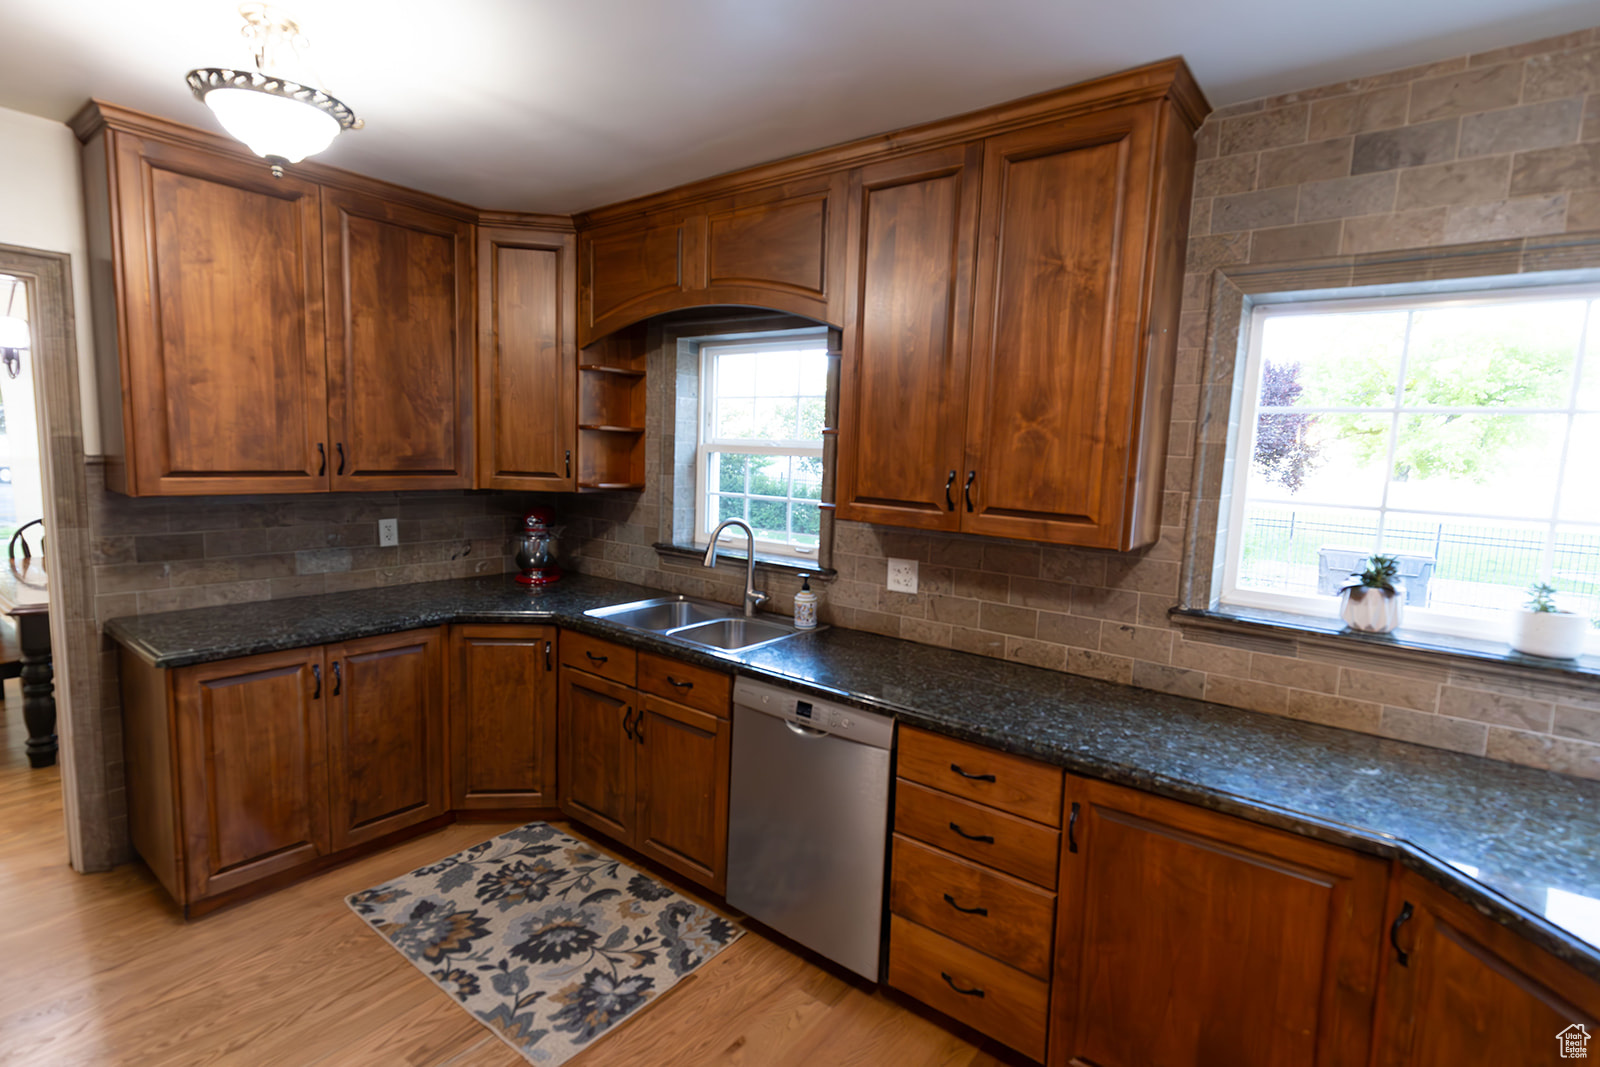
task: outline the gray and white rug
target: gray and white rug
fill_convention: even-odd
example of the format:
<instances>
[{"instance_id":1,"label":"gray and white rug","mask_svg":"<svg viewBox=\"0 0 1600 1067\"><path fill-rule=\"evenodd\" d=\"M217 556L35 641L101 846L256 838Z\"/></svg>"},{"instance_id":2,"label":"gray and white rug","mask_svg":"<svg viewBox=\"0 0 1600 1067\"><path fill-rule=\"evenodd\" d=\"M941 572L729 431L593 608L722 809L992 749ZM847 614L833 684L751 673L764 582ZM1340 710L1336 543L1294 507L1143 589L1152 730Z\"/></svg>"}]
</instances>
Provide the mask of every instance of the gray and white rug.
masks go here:
<instances>
[{"instance_id":1,"label":"gray and white rug","mask_svg":"<svg viewBox=\"0 0 1600 1067\"><path fill-rule=\"evenodd\" d=\"M383 885L351 895L347 904L446 993L530 1062L548 1067L565 1062L737 939L743 932L730 921L604 853L539 821L513 830Z\"/></svg>"}]
</instances>

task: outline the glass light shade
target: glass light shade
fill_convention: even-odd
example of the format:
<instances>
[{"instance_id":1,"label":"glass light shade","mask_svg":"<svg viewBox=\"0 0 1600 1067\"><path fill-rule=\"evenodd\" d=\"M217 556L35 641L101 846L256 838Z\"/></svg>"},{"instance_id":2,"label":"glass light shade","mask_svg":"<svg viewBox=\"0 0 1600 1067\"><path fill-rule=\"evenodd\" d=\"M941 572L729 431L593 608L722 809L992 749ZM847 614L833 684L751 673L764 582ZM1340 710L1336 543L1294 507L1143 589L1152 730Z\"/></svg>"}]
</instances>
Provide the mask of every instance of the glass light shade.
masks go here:
<instances>
[{"instance_id":1,"label":"glass light shade","mask_svg":"<svg viewBox=\"0 0 1600 1067\"><path fill-rule=\"evenodd\" d=\"M342 127L333 116L311 104L292 98L244 88L214 88L205 93L204 101L214 112L226 130L260 156L293 164L327 148Z\"/></svg>"},{"instance_id":2,"label":"glass light shade","mask_svg":"<svg viewBox=\"0 0 1600 1067\"><path fill-rule=\"evenodd\" d=\"M31 347L31 336L28 324L24 319L12 316L0 316L0 348L17 349L26 349Z\"/></svg>"}]
</instances>

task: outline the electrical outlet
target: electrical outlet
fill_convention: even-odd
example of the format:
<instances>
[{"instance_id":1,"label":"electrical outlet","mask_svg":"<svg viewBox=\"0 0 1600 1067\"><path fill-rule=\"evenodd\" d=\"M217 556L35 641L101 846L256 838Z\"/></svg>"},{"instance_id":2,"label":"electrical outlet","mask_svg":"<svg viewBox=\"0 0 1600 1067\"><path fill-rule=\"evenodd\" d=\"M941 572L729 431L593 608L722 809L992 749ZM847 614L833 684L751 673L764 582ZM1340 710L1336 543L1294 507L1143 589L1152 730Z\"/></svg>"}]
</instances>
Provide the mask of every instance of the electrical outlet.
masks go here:
<instances>
[{"instance_id":1,"label":"electrical outlet","mask_svg":"<svg viewBox=\"0 0 1600 1067\"><path fill-rule=\"evenodd\" d=\"M916 594L918 590L918 564L916 560L888 559L887 590L909 594Z\"/></svg>"},{"instance_id":2,"label":"electrical outlet","mask_svg":"<svg viewBox=\"0 0 1600 1067\"><path fill-rule=\"evenodd\" d=\"M398 520L394 518L378 520L379 547L393 547L398 545Z\"/></svg>"}]
</instances>

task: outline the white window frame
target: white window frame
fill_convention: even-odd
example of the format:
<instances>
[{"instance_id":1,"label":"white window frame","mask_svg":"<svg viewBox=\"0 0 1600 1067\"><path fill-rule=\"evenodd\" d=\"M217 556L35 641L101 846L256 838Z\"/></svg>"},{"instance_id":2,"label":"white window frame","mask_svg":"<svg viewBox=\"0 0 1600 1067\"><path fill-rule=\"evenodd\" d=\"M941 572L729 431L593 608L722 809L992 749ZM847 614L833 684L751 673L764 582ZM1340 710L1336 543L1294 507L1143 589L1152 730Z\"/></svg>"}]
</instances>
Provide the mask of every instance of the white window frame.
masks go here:
<instances>
[{"instance_id":1,"label":"white window frame","mask_svg":"<svg viewBox=\"0 0 1600 1067\"><path fill-rule=\"evenodd\" d=\"M1393 465L1399 418L1409 412L1566 416L1559 470L1565 470L1575 413L1592 411L1577 404L1586 365L1600 359L1600 351L1585 351L1598 312L1593 302L1600 299L1600 283L1570 285L1508 287L1444 294L1412 293L1392 296L1261 303L1251 310L1231 493L1221 605L1279 611L1322 618L1339 617L1339 598L1267 592L1239 587L1247 488L1254 455L1262 371L1262 326L1266 319L1280 316L1529 302L1586 298L1592 302L1580 335L1567 403L1560 407L1406 407L1401 385L1405 380L1410 349L1409 334L1402 348L1394 393L1387 407L1305 408L1316 413L1390 414L1389 465ZM1470 521L1542 523L1545 528L1540 580L1548 580L1557 525L1600 528L1600 524L1558 519L1563 485L1558 479L1548 518L1413 510L1387 506L1391 480L1386 477L1379 505L1355 505L1338 501L1305 501L1305 505L1375 513L1378 519L1378 552L1384 552L1382 537L1389 515L1427 514ZM1406 607L1405 627L1453 635L1504 641L1509 630L1509 620L1467 618L1450 612ZM1600 636L1590 633L1585 651L1600 654ZM1282 412L1299 412L1301 408L1283 408Z\"/></svg>"},{"instance_id":2,"label":"white window frame","mask_svg":"<svg viewBox=\"0 0 1600 1067\"><path fill-rule=\"evenodd\" d=\"M823 458L822 438L789 440L717 438L713 424L716 392L715 368L717 352L783 352L801 348L827 348L828 336L825 327L785 333L781 336L765 335L758 339L703 339L699 345L699 402L697 444L695 464L694 543L701 548L707 546L716 521L707 504L711 481L708 465L710 454L724 452ZM818 546L807 547L761 539L755 540L754 551L758 554L815 562L818 558L821 541ZM736 552L743 547L737 540L730 542L725 536L722 545Z\"/></svg>"}]
</instances>

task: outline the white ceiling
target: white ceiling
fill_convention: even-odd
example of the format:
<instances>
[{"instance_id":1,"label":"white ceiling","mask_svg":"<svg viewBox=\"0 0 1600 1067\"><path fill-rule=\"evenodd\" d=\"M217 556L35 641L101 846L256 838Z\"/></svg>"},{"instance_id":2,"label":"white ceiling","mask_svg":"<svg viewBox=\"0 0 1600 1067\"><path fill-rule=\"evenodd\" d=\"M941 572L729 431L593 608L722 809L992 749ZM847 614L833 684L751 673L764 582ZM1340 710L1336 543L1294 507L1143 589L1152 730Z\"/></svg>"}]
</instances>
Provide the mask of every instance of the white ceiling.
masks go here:
<instances>
[{"instance_id":1,"label":"white ceiling","mask_svg":"<svg viewBox=\"0 0 1600 1067\"><path fill-rule=\"evenodd\" d=\"M311 40L311 58L326 87L366 120L366 130L340 136L321 161L485 207L560 212L585 209L748 165L1022 96L1173 55L1184 54L1214 106L1284 92L1586 28L1600 21L1595 0L769 0L388 0L279 0ZM92 96L200 126L217 127L181 80L195 66L247 65L234 0L0 0L0 105L64 121Z\"/></svg>"}]
</instances>

